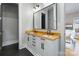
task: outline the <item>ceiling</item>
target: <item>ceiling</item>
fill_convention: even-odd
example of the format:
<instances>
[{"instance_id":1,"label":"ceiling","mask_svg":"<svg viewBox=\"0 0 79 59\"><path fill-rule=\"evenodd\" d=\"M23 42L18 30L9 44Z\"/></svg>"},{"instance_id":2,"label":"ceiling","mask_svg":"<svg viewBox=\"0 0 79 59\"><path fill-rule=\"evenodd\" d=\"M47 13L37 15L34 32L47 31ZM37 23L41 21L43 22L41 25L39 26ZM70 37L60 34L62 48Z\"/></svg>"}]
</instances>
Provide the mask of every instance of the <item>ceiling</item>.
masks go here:
<instances>
[{"instance_id":1,"label":"ceiling","mask_svg":"<svg viewBox=\"0 0 79 59\"><path fill-rule=\"evenodd\" d=\"M72 13L79 12L79 3L65 3L65 13L68 14Z\"/></svg>"}]
</instances>

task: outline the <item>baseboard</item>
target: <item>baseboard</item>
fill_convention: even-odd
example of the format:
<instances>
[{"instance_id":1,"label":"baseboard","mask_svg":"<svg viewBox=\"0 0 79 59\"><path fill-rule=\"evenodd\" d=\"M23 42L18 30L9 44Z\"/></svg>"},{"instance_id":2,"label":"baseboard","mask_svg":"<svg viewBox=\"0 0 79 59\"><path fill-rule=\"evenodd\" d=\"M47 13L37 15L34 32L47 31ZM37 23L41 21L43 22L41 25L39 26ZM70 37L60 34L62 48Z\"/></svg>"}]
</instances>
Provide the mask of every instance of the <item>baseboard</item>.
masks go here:
<instances>
[{"instance_id":1,"label":"baseboard","mask_svg":"<svg viewBox=\"0 0 79 59\"><path fill-rule=\"evenodd\" d=\"M19 47L19 51L20 50L24 48L27 48L25 47L20 45Z\"/></svg>"},{"instance_id":2,"label":"baseboard","mask_svg":"<svg viewBox=\"0 0 79 59\"><path fill-rule=\"evenodd\" d=\"M19 48L20 50L24 48L26 48L27 45L21 44L19 44Z\"/></svg>"},{"instance_id":3,"label":"baseboard","mask_svg":"<svg viewBox=\"0 0 79 59\"><path fill-rule=\"evenodd\" d=\"M18 43L18 41L5 41L7 42L3 42L2 47L14 44Z\"/></svg>"},{"instance_id":4,"label":"baseboard","mask_svg":"<svg viewBox=\"0 0 79 59\"><path fill-rule=\"evenodd\" d=\"M18 43L18 41L12 40L10 41L3 42L2 46L5 46L13 44Z\"/></svg>"}]
</instances>

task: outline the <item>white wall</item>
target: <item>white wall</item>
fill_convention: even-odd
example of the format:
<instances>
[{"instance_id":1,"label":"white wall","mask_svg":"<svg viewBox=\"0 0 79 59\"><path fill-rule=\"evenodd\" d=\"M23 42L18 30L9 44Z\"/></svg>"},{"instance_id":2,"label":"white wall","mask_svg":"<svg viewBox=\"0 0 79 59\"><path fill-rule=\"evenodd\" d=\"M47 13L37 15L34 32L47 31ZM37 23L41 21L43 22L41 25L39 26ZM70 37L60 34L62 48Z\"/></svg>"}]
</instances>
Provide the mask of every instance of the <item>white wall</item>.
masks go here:
<instances>
[{"instance_id":1,"label":"white wall","mask_svg":"<svg viewBox=\"0 0 79 59\"><path fill-rule=\"evenodd\" d=\"M64 14L66 15L65 19L65 23L68 23L73 24L73 19L74 21L75 17L79 17L79 12L74 12L76 13Z\"/></svg>"},{"instance_id":2,"label":"white wall","mask_svg":"<svg viewBox=\"0 0 79 59\"><path fill-rule=\"evenodd\" d=\"M64 24L65 26L64 19L64 3L59 3L57 9L58 14L57 12L58 16L57 14L57 19L58 25L57 23L58 27L58 31L59 31L61 35L60 42L60 49L59 52L60 50L60 55L64 55L65 45L65 37L64 39L65 35L64 32L65 34L65 28Z\"/></svg>"},{"instance_id":3,"label":"white wall","mask_svg":"<svg viewBox=\"0 0 79 59\"><path fill-rule=\"evenodd\" d=\"M72 13L79 12L79 7L76 6L79 6L79 3L64 3L65 5L65 13L68 14Z\"/></svg>"},{"instance_id":4,"label":"white wall","mask_svg":"<svg viewBox=\"0 0 79 59\"><path fill-rule=\"evenodd\" d=\"M73 24L74 17L79 17L79 7L76 6L79 6L79 3L65 3L65 23Z\"/></svg>"},{"instance_id":5,"label":"white wall","mask_svg":"<svg viewBox=\"0 0 79 59\"><path fill-rule=\"evenodd\" d=\"M20 49L24 48L26 44L25 39L25 30L32 29L33 27L33 4L29 3L20 3L19 6L19 49Z\"/></svg>"}]
</instances>

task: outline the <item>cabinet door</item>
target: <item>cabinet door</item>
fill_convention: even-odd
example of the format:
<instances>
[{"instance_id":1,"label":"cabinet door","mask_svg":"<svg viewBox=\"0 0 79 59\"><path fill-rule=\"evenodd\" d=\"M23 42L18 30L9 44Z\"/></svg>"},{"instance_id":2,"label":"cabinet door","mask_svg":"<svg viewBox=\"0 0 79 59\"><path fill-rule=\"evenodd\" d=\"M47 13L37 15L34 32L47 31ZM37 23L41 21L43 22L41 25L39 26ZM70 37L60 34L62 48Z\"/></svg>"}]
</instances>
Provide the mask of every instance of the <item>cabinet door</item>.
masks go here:
<instances>
[{"instance_id":1,"label":"cabinet door","mask_svg":"<svg viewBox=\"0 0 79 59\"><path fill-rule=\"evenodd\" d=\"M25 34L26 46L29 47L29 35L27 34Z\"/></svg>"},{"instance_id":2,"label":"cabinet door","mask_svg":"<svg viewBox=\"0 0 79 59\"><path fill-rule=\"evenodd\" d=\"M44 41L39 37L35 37L36 41L36 50L37 54L42 55L44 54Z\"/></svg>"},{"instance_id":3,"label":"cabinet door","mask_svg":"<svg viewBox=\"0 0 79 59\"><path fill-rule=\"evenodd\" d=\"M30 35L28 35L26 36L27 42L27 47L30 48L31 48L31 40Z\"/></svg>"},{"instance_id":4,"label":"cabinet door","mask_svg":"<svg viewBox=\"0 0 79 59\"><path fill-rule=\"evenodd\" d=\"M43 55L48 56L58 56L59 50L59 40L57 39L53 41L51 40L45 40L45 54Z\"/></svg>"}]
</instances>

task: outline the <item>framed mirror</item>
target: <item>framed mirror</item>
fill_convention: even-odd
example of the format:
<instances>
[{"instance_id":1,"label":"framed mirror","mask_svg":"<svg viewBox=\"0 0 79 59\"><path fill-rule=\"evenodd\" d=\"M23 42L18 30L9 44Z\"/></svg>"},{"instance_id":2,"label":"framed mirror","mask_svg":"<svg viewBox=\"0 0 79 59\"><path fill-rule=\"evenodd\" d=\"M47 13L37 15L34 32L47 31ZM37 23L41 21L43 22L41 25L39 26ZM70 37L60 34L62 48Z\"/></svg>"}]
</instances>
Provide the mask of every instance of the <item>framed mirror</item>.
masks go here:
<instances>
[{"instance_id":1,"label":"framed mirror","mask_svg":"<svg viewBox=\"0 0 79 59\"><path fill-rule=\"evenodd\" d=\"M57 5L58 4L54 3L50 5L34 13L34 28L38 29L36 28L41 29L50 30L54 30L55 29L56 31L57 27Z\"/></svg>"}]
</instances>

